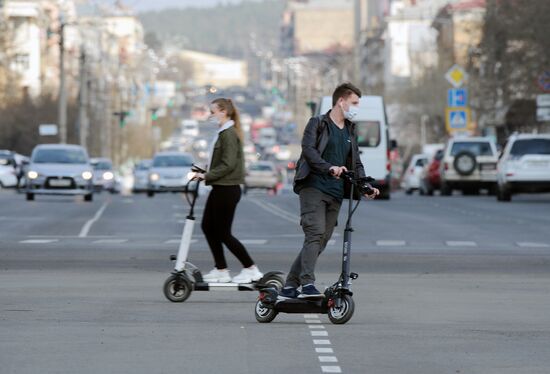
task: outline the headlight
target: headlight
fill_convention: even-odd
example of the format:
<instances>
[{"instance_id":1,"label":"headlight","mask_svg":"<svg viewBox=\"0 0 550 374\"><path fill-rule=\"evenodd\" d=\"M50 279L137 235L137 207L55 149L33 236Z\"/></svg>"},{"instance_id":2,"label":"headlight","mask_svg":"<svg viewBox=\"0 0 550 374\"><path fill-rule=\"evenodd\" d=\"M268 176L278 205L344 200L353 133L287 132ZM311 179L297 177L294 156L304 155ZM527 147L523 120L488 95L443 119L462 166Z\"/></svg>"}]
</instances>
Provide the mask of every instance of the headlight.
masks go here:
<instances>
[{"instance_id":1,"label":"headlight","mask_svg":"<svg viewBox=\"0 0 550 374\"><path fill-rule=\"evenodd\" d=\"M82 178L85 180L89 180L92 179L93 175L90 171L84 171L82 174Z\"/></svg>"},{"instance_id":2,"label":"headlight","mask_svg":"<svg viewBox=\"0 0 550 374\"><path fill-rule=\"evenodd\" d=\"M159 174L155 173L154 173L152 174L151 174L149 178L150 178L150 180L154 182L154 181L158 181L160 178Z\"/></svg>"},{"instance_id":3,"label":"headlight","mask_svg":"<svg viewBox=\"0 0 550 374\"><path fill-rule=\"evenodd\" d=\"M114 174L111 172L105 172L103 175L103 179L106 180L112 180L114 178Z\"/></svg>"},{"instance_id":4,"label":"headlight","mask_svg":"<svg viewBox=\"0 0 550 374\"><path fill-rule=\"evenodd\" d=\"M35 171L29 171L27 174L28 178L30 179L34 179L38 178L38 173Z\"/></svg>"}]
</instances>

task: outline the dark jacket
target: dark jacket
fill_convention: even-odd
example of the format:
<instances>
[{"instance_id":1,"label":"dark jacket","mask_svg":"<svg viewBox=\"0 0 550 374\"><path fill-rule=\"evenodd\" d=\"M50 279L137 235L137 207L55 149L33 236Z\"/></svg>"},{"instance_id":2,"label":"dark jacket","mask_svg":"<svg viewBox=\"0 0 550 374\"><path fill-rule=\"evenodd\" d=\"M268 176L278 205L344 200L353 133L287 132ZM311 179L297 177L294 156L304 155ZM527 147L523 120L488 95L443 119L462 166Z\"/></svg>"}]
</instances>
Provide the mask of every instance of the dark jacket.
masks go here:
<instances>
[{"instance_id":1,"label":"dark jacket","mask_svg":"<svg viewBox=\"0 0 550 374\"><path fill-rule=\"evenodd\" d=\"M243 149L240 139L233 125L220 133L214 147L211 164L209 170L205 175L205 185L237 185L244 184L245 171Z\"/></svg>"},{"instance_id":2,"label":"dark jacket","mask_svg":"<svg viewBox=\"0 0 550 374\"><path fill-rule=\"evenodd\" d=\"M329 138L328 126L330 122L329 113L311 118L305 128L302 140L302 151L296 166L296 172L294 180L294 191L298 194L301 188L301 184L312 171L329 174L331 166L342 166L340 165L332 165L324 160L322 156L328 142ZM352 145L351 150L345 165L348 170L355 172L356 176L360 178L365 177L365 173L363 165L360 159L355 124L349 120L345 120L345 125L349 130ZM349 186L346 182L344 192L345 198L349 198ZM354 198L358 198L358 194L354 194Z\"/></svg>"}]
</instances>

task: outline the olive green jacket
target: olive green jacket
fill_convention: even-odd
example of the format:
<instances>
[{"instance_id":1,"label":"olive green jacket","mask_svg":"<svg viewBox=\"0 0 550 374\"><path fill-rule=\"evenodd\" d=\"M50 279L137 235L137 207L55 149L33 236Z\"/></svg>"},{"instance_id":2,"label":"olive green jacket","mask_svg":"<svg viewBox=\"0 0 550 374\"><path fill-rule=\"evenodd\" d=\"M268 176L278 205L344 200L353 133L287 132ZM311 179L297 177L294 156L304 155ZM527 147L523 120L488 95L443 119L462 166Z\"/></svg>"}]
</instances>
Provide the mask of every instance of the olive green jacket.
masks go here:
<instances>
[{"instance_id":1,"label":"olive green jacket","mask_svg":"<svg viewBox=\"0 0 550 374\"><path fill-rule=\"evenodd\" d=\"M208 171L205 175L205 185L237 185L244 184L245 171L243 149L240 139L233 125L219 134L213 150L212 160Z\"/></svg>"}]
</instances>

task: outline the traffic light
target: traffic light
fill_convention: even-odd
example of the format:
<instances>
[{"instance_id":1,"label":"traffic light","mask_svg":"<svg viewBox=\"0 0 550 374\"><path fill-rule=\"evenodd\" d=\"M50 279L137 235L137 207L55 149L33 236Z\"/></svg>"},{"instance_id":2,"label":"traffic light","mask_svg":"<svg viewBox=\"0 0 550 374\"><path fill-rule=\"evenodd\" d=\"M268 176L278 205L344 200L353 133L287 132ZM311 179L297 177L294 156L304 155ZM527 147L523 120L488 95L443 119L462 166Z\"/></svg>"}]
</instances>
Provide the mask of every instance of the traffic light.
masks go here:
<instances>
[{"instance_id":1,"label":"traffic light","mask_svg":"<svg viewBox=\"0 0 550 374\"><path fill-rule=\"evenodd\" d=\"M130 112L128 111L122 111L118 112L115 112L112 114L119 117L119 127L122 128L126 125L126 116L127 118L130 114Z\"/></svg>"},{"instance_id":2,"label":"traffic light","mask_svg":"<svg viewBox=\"0 0 550 374\"><path fill-rule=\"evenodd\" d=\"M154 122L158 120L158 113L157 113L159 109L160 108L152 108L151 111L151 120L153 123L154 125Z\"/></svg>"}]
</instances>

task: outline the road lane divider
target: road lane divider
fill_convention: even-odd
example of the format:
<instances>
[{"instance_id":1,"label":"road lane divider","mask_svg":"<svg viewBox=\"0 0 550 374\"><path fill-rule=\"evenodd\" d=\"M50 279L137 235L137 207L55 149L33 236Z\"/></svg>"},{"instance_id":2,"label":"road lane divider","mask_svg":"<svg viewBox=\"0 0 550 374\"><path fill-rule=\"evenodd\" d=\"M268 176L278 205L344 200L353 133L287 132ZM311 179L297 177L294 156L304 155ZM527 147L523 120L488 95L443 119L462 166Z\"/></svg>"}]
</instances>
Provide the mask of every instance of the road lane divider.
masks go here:
<instances>
[{"instance_id":1,"label":"road lane divider","mask_svg":"<svg viewBox=\"0 0 550 374\"><path fill-rule=\"evenodd\" d=\"M85 223L80 232L78 236L81 238L87 237L88 234L93 224L98 221L105 210L109 203L107 200L100 208L92 218Z\"/></svg>"},{"instance_id":2,"label":"road lane divider","mask_svg":"<svg viewBox=\"0 0 550 374\"><path fill-rule=\"evenodd\" d=\"M322 373L342 373L342 370L340 366L335 364L339 362L337 357L334 354L334 350L331 346L331 342L328 338L328 333L322 324L317 314L304 314L305 320L310 330L310 334L313 339L313 343L315 347L315 351L318 355L318 361L320 364ZM324 339L319 339L321 337Z\"/></svg>"},{"instance_id":3,"label":"road lane divider","mask_svg":"<svg viewBox=\"0 0 550 374\"><path fill-rule=\"evenodd\" d=\"M264 210L278 217L295 224L300 224L300 217L287 211L282 209L271 203L263 201L261 202L256 199L250 199L248 200Z\"/></svg>"}]
</instances>

